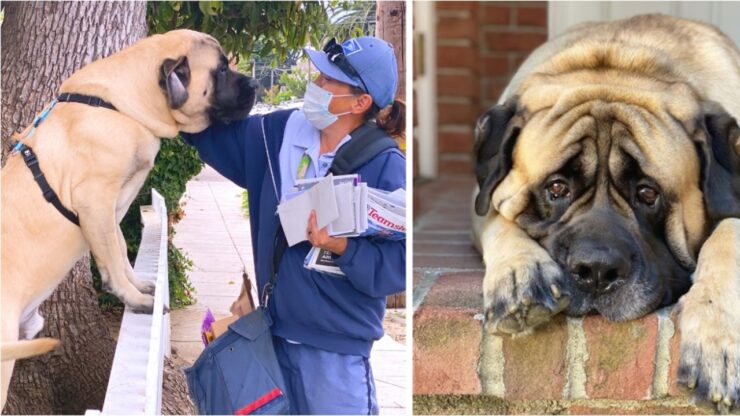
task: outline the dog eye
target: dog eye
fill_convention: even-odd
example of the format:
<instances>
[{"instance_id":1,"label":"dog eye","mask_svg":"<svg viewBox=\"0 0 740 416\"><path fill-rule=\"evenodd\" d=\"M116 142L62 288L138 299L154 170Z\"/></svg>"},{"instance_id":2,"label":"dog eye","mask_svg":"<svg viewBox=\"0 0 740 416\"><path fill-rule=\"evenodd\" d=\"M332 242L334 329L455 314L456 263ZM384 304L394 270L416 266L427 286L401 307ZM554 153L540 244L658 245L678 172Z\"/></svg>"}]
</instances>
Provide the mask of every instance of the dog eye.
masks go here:
<instances>
[{"instance_id":1,"label":"dog eye","mask_svg":"<svg viewBox=\"0 0 740 416\"><path fill-rule=\"evenodd\" d=\"M637 188L637 193L640 200L644 203L649 206L654 206L659 196L658 191L650 186L642 185Z\"/></svg>"},{"instance_id":2,"label":"dog eye","mask_svg":"<svg viewBox=\"0 0 740 416\"><path fill-rule=\"evenodd\" d=\"M564 181L560 180L556 180L549 183L547 187L547 190L551 200L555 200L561 198L570 196L570 190L568 186Z\"/></svg>"}]
</instances>

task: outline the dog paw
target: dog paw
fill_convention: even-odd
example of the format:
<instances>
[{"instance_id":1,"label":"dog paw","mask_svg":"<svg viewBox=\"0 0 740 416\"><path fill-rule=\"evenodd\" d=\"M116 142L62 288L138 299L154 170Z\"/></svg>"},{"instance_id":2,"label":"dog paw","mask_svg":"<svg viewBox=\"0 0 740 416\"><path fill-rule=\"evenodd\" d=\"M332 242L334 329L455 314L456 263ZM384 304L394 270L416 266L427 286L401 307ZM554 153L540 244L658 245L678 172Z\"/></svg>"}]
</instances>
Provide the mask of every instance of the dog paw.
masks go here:
<instances>
[{"instance_id":1,"label":"dog paw","mask_svg":"<svg viewBox=\"0 0 740 416\"><path fill-rule=\"evenodd\" d=\"M561 268L545 254L541 259L533 256L524 256L515 260L487 266L484 281L484 288L486 312L486 326L492 334L515 334L533 328L550 320L550 318L566 308L570 301L568 294L564 292L565 276Z\"/></svg>"},{"instance_id":2,"label":"dog paw","mask_svg":"<svg viewBox=\"0 0 740 416\"><path fill-rule=\"evenodd\" d=\"M740 308L737 304L737 299L731 300L715 293L715 289L698 283L681 299L678 305L681 339L678 381L693 390L696 398L714 402L720 412L726 413L740 404L740 332L737 327L740 320Z\"/></svg>"},{"instance_id":3,"label":"dog paw","mask_svg":"<svg viewBox=\"0 0 740 416\"><path fill-rule=\"evenodd\" d=\"M138 282L134 283L135 287L142 293L152 295L156 294L155 293L156 287L156 283L151 281L136 281Z\"/></svg>"},{"instance_id":4,"label":"dog paw","mask_svg":"<svg viewBox=\"0 0 740 416\"><path fill-rule=\"evenodd\" d=\"M150 295L141 295L142 299L137 302L126 302L127 306L129 306L134 313L152 314L153 312L154 297Z\"/></svg>"}]
</instances>

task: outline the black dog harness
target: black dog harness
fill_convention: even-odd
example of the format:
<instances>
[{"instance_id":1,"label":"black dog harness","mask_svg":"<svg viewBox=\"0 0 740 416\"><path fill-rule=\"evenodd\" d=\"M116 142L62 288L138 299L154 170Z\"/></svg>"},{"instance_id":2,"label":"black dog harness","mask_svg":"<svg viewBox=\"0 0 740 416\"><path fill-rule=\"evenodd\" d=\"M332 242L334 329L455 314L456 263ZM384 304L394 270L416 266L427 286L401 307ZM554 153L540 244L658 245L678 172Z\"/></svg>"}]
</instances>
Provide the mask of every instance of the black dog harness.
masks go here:
<instances>
[{"instance_id":1,"label":"black dog harness","mask_svg":"<svg viewBox=\"0 0 740 416\"><path fill-rule=\"evenodd\" d=\"M13 146L12 154L19 153L22 155L25 163L31 171L35 181L41 189L44 199L55 207L63 216L76 225L80 226L78 216L63 205L55 192L50 186L41 169L36 155L31 148L18 140ZM34 120L32 129L27 136L28 139L32 136L38 126L43 122L50 112L58 102L70 102L86 104L95 107L102 107L118 111L112 104L97 97L71 93L63 93L46 109Z\"/></svg>"}]
</instances>

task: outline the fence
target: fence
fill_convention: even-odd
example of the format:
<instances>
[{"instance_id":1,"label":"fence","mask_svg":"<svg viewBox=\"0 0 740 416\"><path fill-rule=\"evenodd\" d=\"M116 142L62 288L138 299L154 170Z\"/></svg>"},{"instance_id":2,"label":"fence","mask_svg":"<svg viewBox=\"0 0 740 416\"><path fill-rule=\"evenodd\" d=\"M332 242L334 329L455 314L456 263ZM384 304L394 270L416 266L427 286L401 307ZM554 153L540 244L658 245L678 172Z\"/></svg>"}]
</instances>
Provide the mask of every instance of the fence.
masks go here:
<instances>
[{"instance_id":1,"label":"fence","mask_svg":"<svg viewBox=\"0 0 740 416\"><path fill-rule=\"evenodd\" d=\"M163 197L152 188L152 205L140 207L143 227L141 243L135 262L134 271L139 279L156 282L153 314L136 314L126 307L121 324L117 345L102 411L96 410L88 410L85 415L114 414L161 414L163 367L164 356L170 356L170 317L164 308L169 306L169 295L167 253L167 212Z\"/></svg>"}]
</instances>

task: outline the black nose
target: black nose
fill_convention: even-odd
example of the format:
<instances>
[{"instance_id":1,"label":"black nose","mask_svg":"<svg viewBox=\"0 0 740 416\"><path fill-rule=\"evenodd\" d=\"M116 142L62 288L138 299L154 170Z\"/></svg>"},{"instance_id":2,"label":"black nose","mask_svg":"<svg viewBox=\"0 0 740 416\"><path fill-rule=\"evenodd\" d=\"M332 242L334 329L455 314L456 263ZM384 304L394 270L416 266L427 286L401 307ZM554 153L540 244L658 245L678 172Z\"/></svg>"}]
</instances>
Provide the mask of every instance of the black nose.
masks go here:
<instances>
[{"instance_id":1,"label":"black nose","mask_svg":"<svg viewBox=\"0 0 740 416\"><path fill-rule=\"evenodd\" d=\"M249 81L249 87L255 90L259 88L260 84L259 83L256 79L252 78L250 78Z\"/></svg>"},{"instance_id":2,"label":"black nose","mask_svg":"<svg viewBox=\"0 0 740 416\"><path fill-rule=\"evenodd\" d=\"M577 286L582 290L596 295L600 295L614 290L622 285L631 274L631 262L629 254L615 248L581 242L577 247L572 247L568 261L568 268Z\"/></svg>"}]
</instances>

